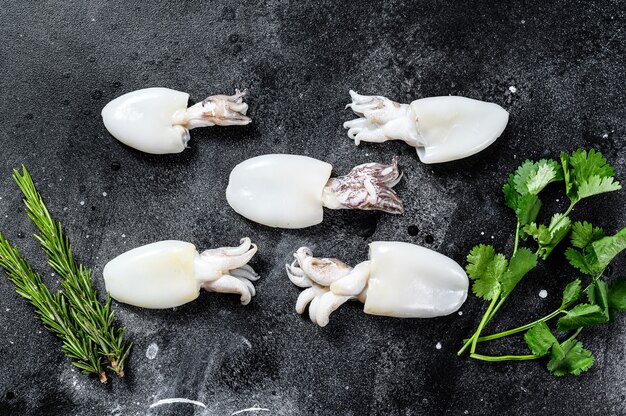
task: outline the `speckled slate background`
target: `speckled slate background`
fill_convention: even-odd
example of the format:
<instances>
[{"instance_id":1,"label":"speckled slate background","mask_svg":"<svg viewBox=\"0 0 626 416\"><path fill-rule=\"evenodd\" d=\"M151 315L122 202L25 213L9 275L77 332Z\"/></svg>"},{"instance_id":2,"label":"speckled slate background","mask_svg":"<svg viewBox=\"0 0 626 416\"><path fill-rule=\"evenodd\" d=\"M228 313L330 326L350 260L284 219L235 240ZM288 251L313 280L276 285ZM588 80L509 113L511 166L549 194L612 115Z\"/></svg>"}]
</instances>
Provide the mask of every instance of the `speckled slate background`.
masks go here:
<instances>
[{"instance_id":1,"label":"speckled slate background","mask_svg":"<svg viewBox=\"0 0 626 416\"><path fill-rule=\"evenodd\" d=\"M51 210L69 231L78 259L93 267L96 287L104 294L101 272L106 261L128 249L160 239L185 239L203 248L234 243L249 235L261 248L251 263L262 276L254 302L242 308L236 296L208 294L176 310L150 311L122 305L114 306L134 345L126 378L104 385L78 374L60 352L60 343L35 320L32 308L19 298L3 273L0 277L0 415L226 415L258 404L274 415L626 414L626 319L622 316L612 325L583 331L582 339L598 360L592 371L581 377L553 378L542 363L486 364L455 356L462 338L473 330L485 305L471 296L458 315L429 320L401 320L364 315L357 303L342 306L323 330L293 311L299 290L287 280L283 266L299 246L308 245L321 255L336 256L352 264L366 259L368 241L403 240L436 249L462 263L471 245L492 241L499 250L510 251L514 221L499 192L505 176L525 158L556 157L560 151L595 146L615 165L618 178L626 181L625 118L626 6L617 1L516 2L393 1L317 2L257 1L241 2L32 1L6 2L0 10L0 228L55 288L57 284L32 236L34 229L21 208L20 196L10 177L11 169L23 163L30 169ZM324 224L303 230L272 230L240 218L227 205L224 192L231 167L249 157L274 151L309 155L332 163L338 175L366 161L387 161L397 155L405 177L396 188L406 204L406 215L394 216L369 212L327 212ZM413 149L399 142L355 147L340 126L353 116L344 109L350 88L407 102L427 96L455 94L499 103L511 113L506 132L493 146L472 158L437 166L421 165ZM150 86L164 86L189 92L194 101L247 86L252 124L243 128L210 128L192 131L191 148L178 155L148 156L121 145L107 133L98 114L106 102L126 92ZM558 251L520 285L490 329L504 329L555 309L561 288L575 274ZM584 202L573 213L574 218L592 218L611 233L626 224L624 191ZM158 399L181 396L206 403L206 410L185 404L147 408ZM523 353L525 349L519 339L485 351ZM553 208L563 207L556 187L545 198ZM152 342L159 347L155 359L148 359L145 352ZM613 268L616 275L626 264L622 255Z\"/></svg>"}]
</instances>

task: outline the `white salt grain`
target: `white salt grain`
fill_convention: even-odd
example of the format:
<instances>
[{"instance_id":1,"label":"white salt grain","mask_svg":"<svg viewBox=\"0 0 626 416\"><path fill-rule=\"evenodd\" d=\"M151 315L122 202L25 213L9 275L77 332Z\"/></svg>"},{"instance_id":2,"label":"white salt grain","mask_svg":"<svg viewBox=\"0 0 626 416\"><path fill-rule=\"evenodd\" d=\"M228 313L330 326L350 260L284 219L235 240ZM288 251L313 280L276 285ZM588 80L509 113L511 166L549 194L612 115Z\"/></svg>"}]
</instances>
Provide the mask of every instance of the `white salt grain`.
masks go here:
<instances>
[{"instance_id":1,"label":"white salt grain","mask_svg":"<svg viewBox=\"0 0 626 416\"><path fill-rule=\"evenodd\" d=\"M146 357L151 360L155 358L157 354L159 349L156 343L151 343L148 347L146 351Z\"/></svg>"},{"instance_id":2,"label":"white salt grain","mask_svg":"<svg viewBox=\"0 0 626 416\"><path fill-rule=\"evenodd\" d=\"M439 341L436 345L436 349L439 350L442 348L442 345Z\"/></svg>"},{"instance_id":3,"label":"white salt grain","mask_svg":"<svg viewBox=\"0 0 626 416\"><path fill-rule=\"evenodd\" d=\"M540 290L539 295L540 298L544 299L546 298L548 294L546 290Z\"/></svg>"},{"instance_id":4,"label":"white salt grain","mask_svg":"<svg viewBox=\"0 0 626 416\"><path fill-rule=\"evenodd\" d=\"M509 90L512 93L516 93L517 91L516 87L515 86L511 86L510 85Z\"/></svg>"}]
</instances>

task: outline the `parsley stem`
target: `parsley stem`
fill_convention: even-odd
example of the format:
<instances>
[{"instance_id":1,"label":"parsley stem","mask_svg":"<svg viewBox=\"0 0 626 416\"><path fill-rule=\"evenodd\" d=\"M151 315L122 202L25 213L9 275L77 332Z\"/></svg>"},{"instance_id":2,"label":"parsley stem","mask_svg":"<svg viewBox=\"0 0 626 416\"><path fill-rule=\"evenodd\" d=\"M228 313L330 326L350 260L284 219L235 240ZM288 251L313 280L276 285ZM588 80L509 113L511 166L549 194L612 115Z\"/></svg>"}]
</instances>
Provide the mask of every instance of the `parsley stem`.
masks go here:
<instances>
[{"instance_id":1,"label":"parsley stem","mask_svg":"<svg viewBox=\"0 0 626 416\"><path fill-rule=\"evenodd\" d=\"M501 338L522 332L531 328L537 324L541 322L545 322L553 318L563 311L560 308L545 316L525 325L512 329L478 338L477 342L482 342L489 341Z\"/></svg>"},{"instance_id":2,"label":"parsley stem","mask_svg":"<svg viewBox=\"0 0 626 416\"><path fill-rule=\"evenodd\" d=\"M514 246L513 255L517 252L518 248L519 238L520 227L520 223L518 219L516 229Z\"/></svg>"},{"instance_id":3,"label":"parsley stem","mask_svg":"<svg viewBox=\"0 0 626 416\"><path fill-rule=\"evenodd\" d=\"M471 353L470 358L476 359L484 361L494 362L507 361L515 361L534 360L542 357L533 355L513 355L493 356Z\"/></svg>"},{"instance_id":4,"label":"parsley stem","mask_svg":"<svg viewBox=\"0 0 626 416\"><path fill-rule=\"evenodd\" d=\"M479 325L473 338L470 350L470 354L474 354L476 349L477 341L481 334L482 330L487 323L491 317L491 313L499 298L501 292L499 288L492 300Z\"/></svg>"},{"instance_id":5,"label":"parsley stem","mask_svg":"<svg viewBox=\"0 0 626 416\"><path fill-rule=\"evenodd\" d=\"M577 337L580 333L582 331L583 327L580 327L565 341L563 343L570 341Z\"/></svg>"}]
</instances>

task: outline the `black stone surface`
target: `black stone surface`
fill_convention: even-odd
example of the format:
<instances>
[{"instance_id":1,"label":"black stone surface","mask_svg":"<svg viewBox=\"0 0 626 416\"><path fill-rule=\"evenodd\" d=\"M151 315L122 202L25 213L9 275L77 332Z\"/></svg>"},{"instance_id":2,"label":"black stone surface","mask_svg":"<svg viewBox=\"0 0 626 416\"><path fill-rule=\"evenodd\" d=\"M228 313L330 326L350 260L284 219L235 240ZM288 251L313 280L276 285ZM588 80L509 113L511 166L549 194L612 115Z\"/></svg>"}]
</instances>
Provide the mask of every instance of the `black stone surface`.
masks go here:
<instances>
[{"instance_id":1,"label":"black stone surface","mask_svg":"<svg viewBox=\"0 0 626 416\"><path fill-rule=\"evenodd\" d=\"M507 174L526 158L557 157L560 151L595 146L614 164L618 178L626 180L624 73L626 58L626 9L622 1L554 2L356 1L352 2L220 1L127 1L8 1L0 9L0 229L44 275L51 288L58 285L33 237L34 228L22 210L20 196L10 177L12 168L24 164L30 169L51 210L68 230L79 260L93 267L96 287L104 295L101 271L107 260L130 248L162 239L183 239L203 248L236 243L243 236L250 236L261 248L251 263L262 276L252 304L242 308L236 296L203 293L198 300L175 310L153 311L115 304L117 315L134 344L126 378L103 385L76 372L60 351L60 343L35 320L32 308L17 295L2 273L0 283L0 415L225 415L258 404L274 415L449 415L626 414L626 319L622 316L614 324L585 330L581 338L597 357L596 366L585 376L556 378L548 374L543 363L483 363L455 356L461 341L477 324L485 305L471 295L459 315L427 320L402 320L364 315L357 303L342 306L323 330L293 311L299 290L287 280L283 267L297 248L305 244L321 255L336 256L352 264L366 259L369 241L398 239L436 249L462 264L471 245L492 242L501 251L511 251L515 218L502 201L500 189ZM331 162L339 175L366 161L387 161L398 155L405 177L397 188L405 203L406 215L394 216L369 212L327 211L323 224L303 230L274 230L246 221L228 207L224 193L231 167L249 157L272 152L304 154ZM413 149L400 142L354 147L341 125L353 116L344 109L350 88L407 102L417 98L453 94L494 102L510 111L510 124L497 142L477 156L433 167L420 163ZM189 92L194 101L247 86L253 124L244 128L194 129L190 148L180 155L150 156L124 146L107 134L99 114L105 103L123 93L150 86L164 86ZM558 305L561 288L575 275L559 251L520 285L489 330L503 329L541 316ZM573 217L590 218L611 233L626 225L624 191L582 202ZM182 404L148 408L155 400L181 396L206 403L207 409ZM526 353L520 339L484 351ZM556 187L546 199L557 209L564 204ZM145 356L152 342L160 348L154 360ZM615 276L626 266L622 257L613 268ZM537 296L541 289L548 291L546 300Z\"/></svg>"}]
</instances>

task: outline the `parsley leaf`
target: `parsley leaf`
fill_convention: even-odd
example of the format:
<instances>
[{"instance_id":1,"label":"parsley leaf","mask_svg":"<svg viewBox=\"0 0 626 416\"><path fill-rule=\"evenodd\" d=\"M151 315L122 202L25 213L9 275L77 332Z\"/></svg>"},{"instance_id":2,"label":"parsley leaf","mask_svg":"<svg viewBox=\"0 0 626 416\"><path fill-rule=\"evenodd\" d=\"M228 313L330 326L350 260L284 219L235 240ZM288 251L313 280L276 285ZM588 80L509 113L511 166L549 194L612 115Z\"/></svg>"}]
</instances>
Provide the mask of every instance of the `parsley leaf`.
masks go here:
<instances>
[{"instance_id":1,"label":"parsley leaf","mask_svg":"<svg viewBox=\"0 0 626 416\"><path fill-rule=\"evenodd\" d=\"M567 194L573 204L584 198L603 193L610 192L621 189L621 184L613 179L614 169L607 162L600 152L590 149L589 152L579 149L572 154L566 162L567 156L562 154L561 159L566 185Z\"/></svg>"},{"instance_id":2,"label":"parsley leaf","mask_svg":"<svg viewBox=\"0 0 626 416\"><path fill-rule=\"evenodd\" d=\"M554 376L563 376L569 374L578 375L588 370L594 364L594 358L592 354L589 350L584 349L582 343L573 338L561 344L554 344L552 347L551 359L548 363L547 368Z\"/></svg>"},{"instance_id":3,"label":"parsley leaf","mask_svg":"<svg viewBox=\"0 0 626 416\"><path fill-rule=\"evenodd\" d=\"M506 203L508 207L515 211L517 210L520 194L516 191L514 181L514 175L509 175L507 182L503 187L503 191L505 198Z\"/></svg>"},{"instance_id":4,"label":"parsley leaf","mask_svg":"<svg viewBox=\"0 0 626 416\"><path fill-rule=\"evenodd\" d=\"M525 226L523 231L532 237L537 242L539 247L538 254L544 261L554 249L567 235L570 229L571 223L570 218L564 215L565 214L558 213L554 214L548 227L542 224L538 226L534 223Z\"/></svg>"},{"instance_id":5,"label":"parsley leaf","mask_svg":"<svg viewBox=\"0 0 626 416\"><path fill-rule=\"evenodd\" d=\"M515 210L516 215L521 225L529 224L535 221L542 204L540 200L536 195L532 194L526 194L519 197L517 201L518 204Z\"/></svg>"},{"instance_id":6,"label":"parsley leaf","mask_svg":"<svg viewBox=\"0 0 626 416\"><path fill-rule=\"evenodd\" d=\"M626 278L618 278L611 283L608 288L608 304L611 309L621 312L626 310Z\"/></svg>"},{"instance_id":7,"label":"parsley leaf","mask_svg":"<svg viewBox=\"0 0 626 416\"><path fill-rule=\"evenodd\" d=\"M514 288L524 275L534 268L537 264L537 256L529 250L525 248L520 248L513 256L510 261L508 269L501 278L501 287L503 296L507 296Z\"/></svg>"},{"instance_id":8,"label":"parsley leaf","mask_svg":"<svg viewBox=\"0 0 626 416\"><path fill-rule=\"evenodd\" d=\"M588 275L595 276L595 274L583 253L578 250L574 249L570 247L565 251L565 255L571 265L583 273Z\"/></svg>"},{"instance_id":9,"label":"parsley leaf","mask_svg":"<svg viewBox=\"0 0 626 416\"><path fill-rule=\"evenodd\" d=\"M598 176L593 176L587 181L581 182L578 188L578 198L581 199L600 194L605 193L616 191L621 189L621 184L611 177L606 178L602 178Z\"/></svg>"},{"instance_id":10,"label":"parsley leaf","mask_svg":"<svg viewBox=\"0 0 626 416\"><path fill-rule=\"evenodd\" d=\"M468 275L474 282L472 289L473 293L477 296L485 300L492 300L500 288L500 281L507 268L507 260L505 256L501 254L497 254L493 246L481 244L473 248L467 258L467 262L466 271Z\"/></svg>"},{"instance_id":11,"label":"parsley leaf","mask_svg":"<svg viewBox=\"0 0 626 416\"><path fill-rule=\"evenodd\" d=\"M592 242L591 246L597 260L596 266L601 273L608 265L612 261L614 257L626 248L626 228L624 228L612 236L603 237L602 239Z\"/></svg>"},{"instance_id":12,"label":"parsley leaf","mask_svg":"<svg viewBox=\"0 0 626 416\"><path fill-rule=\"evenodd\" d=\"M515 188L519 194L523 195L528 194L536 195L544 189L548 184L557 180L562 180L561 168L556 161L543 159L537 162L526 161L520 166L514 175L514 180Z\"/></svg>"},{"instance_id":13,"label":"parsley leaf","mask_svg":"<svg viewBox=\"0 0 626 416\"><path fill-rule=\"evenodd\" d=\"M572 225L571 243L573 247L584 248L592 242L601 239L604 235L603 229L599 227L595 227L590 223L586 221L582 222L578 221Z\"/></svg>"},{"instance_id":14,"label":"parsley leaf","mask_svg":"<svg viewBox=\"0 0 626 416\"><path fill-rule=\"evenodd\" d=\"M579 299L581 291L581 279L576 279L570 283L566 286L563 292L563 297L560 309L565 309Z\"/></svg>"},{"instance_id":15,"label":"parsley leaf","mask_svg":"<svg viewBox=\"0 0 626 416\"><path fill-rule=\"evenodd\" d=\"M594 176L598 176L602 178L614 176L614 169L608 163L601 153L593 149L588 152L582 149L578 149L570 156L569 161L572 168L572 172L577 182L582 182L588 180Z\"/></svg>"},{"instance_id":16,"label":"parsley leaf","mask_svg":"<svg viewBox=\"0 0 626 416\"><path fill-rule=\"evenodd\" d=\"M600 306L591 304L579 304L567 312L567 314L558 320L557 329L560 331L568 331L570 330L593 325L602 324L608 322L608 319Z\"/></svg>"},{"instance_id":17,"label":"parsley leaf","mask_svg":"<svg viewBox=\"0 0 626 416\"><path fill-rule=\"evenodd\" d=\"M534 326L524 334L524 338L529 348L534 355L541 356L547 355L553 345L558 342L545 322L540 322Z\"/></svg>"}]
</instances>

